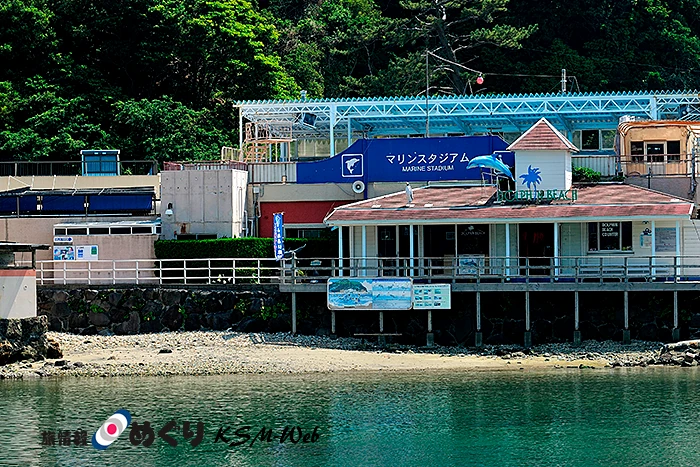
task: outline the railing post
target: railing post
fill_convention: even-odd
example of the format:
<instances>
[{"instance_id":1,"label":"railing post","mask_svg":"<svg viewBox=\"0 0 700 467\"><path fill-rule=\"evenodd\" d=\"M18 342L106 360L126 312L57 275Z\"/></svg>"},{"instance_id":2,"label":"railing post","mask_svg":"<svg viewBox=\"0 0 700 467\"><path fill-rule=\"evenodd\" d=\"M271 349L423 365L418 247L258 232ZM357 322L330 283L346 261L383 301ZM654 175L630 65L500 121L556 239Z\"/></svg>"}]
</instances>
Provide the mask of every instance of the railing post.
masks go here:
<instances>
[{"instance_id":1,"label":"railing post","mask_svg":"<svg viewBox=\"0 0 700 467\"><path fill-rule=\"evenodd\" d=\"M529 283L530 273L530 268L529 259L527 256L525 259L525 269L526 273L525 275L526 283Z\"/></svg>"},{"instance_id":2,"label":"railing post","mask_svg":"<svg viewBox=\"0 0 700 467\"><path fill-rule=\"evenodd\" d=\"M135 265L135 274L136 284L139 285L139 260L136 260Z\"/></svg>"},{"instance_id":3,"label":"railing post","mask_svg":"<svg viewBox=\"0 0 700 467\"><path fill-rule=\"evenodd\" d=\"M212 274L211 263L211 259L207 259L207 276L208 284L211 284L212 282Z\"/></svg>"},{"instance_id":4,"label":"railing post","mask_svg":"<svg viewBox=\"0 0 700 467\"><path fill-rule=\"evenodd\" d=\"M261 268L260 259L258 259L257 262L257 283L260 284L261 278Z\"/></svg>"},{"instance_id":5,"label":"railing post","mask_svg":"<svg viewBox=\"0 0 700 467\"><path fill-rule=\"evenodd\" d=\"M67 282L66 281L67 272L66 263L67 262L63 261L63 285L66 285Z\"/></svg>"},{"instance_id":6,"label":"railing post","mask_svg":"<svg viewBox=\"0 0 700 467\"><path fill-rule=\"evenodd\" d=\"M112 283L113 285L116 284L116 264L115 260L112 260Z\"/></svg>"},{"instance_id":7,"label":"railing post","mask_svg":"<svg viewBox=\"0 0 700 467\"><path fill-rule=\"evenodd\" d=\"M91 262L88 261L87 263L88 269L87 267L88 273L88 285L91 285Z\"/></svg>"},{"instance_id":8,"label":"railing post","mask_svg":"<svg viewBox=\"0 0 700 467\"><path fill-rule=\"evenodd\" d=\"M234 258L232 261L232 284L235 284L236 282L236 261Z\"/></svg>"}]
</instances>

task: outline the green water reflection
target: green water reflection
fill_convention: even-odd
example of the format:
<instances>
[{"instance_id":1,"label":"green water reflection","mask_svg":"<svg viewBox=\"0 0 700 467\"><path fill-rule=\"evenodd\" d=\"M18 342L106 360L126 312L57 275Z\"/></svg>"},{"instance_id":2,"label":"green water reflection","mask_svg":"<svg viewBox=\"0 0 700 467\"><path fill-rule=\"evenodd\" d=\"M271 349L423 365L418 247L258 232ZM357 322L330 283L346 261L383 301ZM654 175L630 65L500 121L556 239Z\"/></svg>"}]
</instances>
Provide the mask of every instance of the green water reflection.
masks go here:
<instances>
[{"instance_id":1,"label":"green water reflection","mask_svg":"<svg viewBox=\"0 0 700 467\"><path fill-rule=\"evenodd\" d=\"M507 466L564 465L648 466L700 464L700 421L695 402L699 392L700 372L696 369L656 369L537 372L470 372L403 374L360 374L272 376L268 375L215 377L76 379L21 381L0 381L0 408L7 415L0 434L0 465L104 465L251 466L470 465ZM150 421L156 432L171 420L205 422L204 440L194 449L183 436L182 429L170 432L179 444L173 448L157 437L151 447L131 446L128 430L105 451L97 451L90 446L42 446L42 432L83 428L91 434L118 408L128 409L136 422ZM250 426L251 439L262 427L273 430L277 440L233 447L214 441L219 428L229 426L228 441L239 439L231 434L240 427ZM306 433L318 426L319 440L312 443L278 442L284 426L300 426Z\"/></svg>"}]
</instances>

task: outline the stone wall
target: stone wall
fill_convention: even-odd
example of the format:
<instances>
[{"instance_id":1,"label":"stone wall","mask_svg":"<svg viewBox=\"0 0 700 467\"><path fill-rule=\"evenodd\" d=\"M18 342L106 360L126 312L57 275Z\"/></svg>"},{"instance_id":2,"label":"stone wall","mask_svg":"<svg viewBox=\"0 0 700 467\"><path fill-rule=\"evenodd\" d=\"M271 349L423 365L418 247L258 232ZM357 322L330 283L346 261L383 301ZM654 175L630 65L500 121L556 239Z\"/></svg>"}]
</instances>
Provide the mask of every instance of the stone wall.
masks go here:
<instances>
[{"instance_id":1,"label":"stone wall","mask_svg":"<svg viewBox=\"0 0 700 467\"><path fill-rule=\"evenodd\" d=\"M183 330L233 330L241 332L289 332L291 328L291 295L279 293L276 286L231 286L218 288L194 288L184 289L139 287L102 289L38 287L38 314L47 316L49 330L86 334L131 334ZM536 344L572 341L574 329L574 292L531 292L530 297L532 341ZM525 327L525 293L482 293L482 330L484 344L522 344ZM622 292L580 292L580 328L583 339L622 341L624 321ZM673 324L673 294L669 292L639 292L630 294L629 301L631 338L640 340L670 341ZM451 310L433 310L433 328L437 345L473 345L476 326L475 293L453 293ZM331 313L327 310L325 293L298 293L297 298L297 330L302 335L329 335L331 331ZM427 329L427 312L413 311L387 311L384 315L384 332L402 334L394 340L399 343L425 345ZM379 332L378 311L337 311L336 332L341 337L349 337L356 333ZM700 295L696 292L679 292L680 338L685 339L700 337Z\"/></svg>"},{"instance_id":2,"label":"stone wall","mask_svg":"<svg viewBox=\"0 0 700 467\"><path fill-rule=\"evenodd\" d=\"M102 289L39 287L37 292L38 314L47 317L49 330L87 335L100 333L117 335L183 330L221 330L232 329L244 332L287 331L291 330L291 316L288 296L279 294L277 287L261 287L254 289L249 288L243 289L169 289L135 287Z\"/></svg>"}]
</instances>

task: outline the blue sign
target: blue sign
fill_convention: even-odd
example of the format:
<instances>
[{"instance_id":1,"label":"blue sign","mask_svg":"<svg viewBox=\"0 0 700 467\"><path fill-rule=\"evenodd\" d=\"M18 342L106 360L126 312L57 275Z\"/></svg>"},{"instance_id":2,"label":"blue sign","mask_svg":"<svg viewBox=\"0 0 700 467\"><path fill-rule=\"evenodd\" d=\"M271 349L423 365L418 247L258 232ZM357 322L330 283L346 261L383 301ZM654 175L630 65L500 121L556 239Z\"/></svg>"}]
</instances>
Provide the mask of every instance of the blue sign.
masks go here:
<instances>
[{"instance_id":1,"label":"blue sign","mask_svg":"<svg viewBox=\"0 0 700 467\"><path fill-rule=\"evenodd\" d=\"M341 154L341 173L343 177L350 178L361 178L363 175L363 154L346 154Z\"/></svg>"},{"instance_id":2,"label":"blue sign","mask_svg":"<svg viewBox=\"0 0 700 467\"><path fill-rule=\"evenodd\" d=\"M417 182L451 180L480 180L482 176L482 168L466 169L471 159L480 156L497 154L506 166L515 166L514 153L506 151L507 143L498 136L465 136L463 137L362 139L357 141L339 155L318 161L310 162L301 162L297 164L297 183L307 184L318 183L346 183L361 179L364 183L379 182Z\"/></svg>"},{"instance_id":3,"label":"blue sign","mask_svg":"<svg viewBox=\"0 0 700 467\"><path fill-rule=\"evenodd\" d=\"M273 213L273 243L275 258L277 260L281 260L284 256L284 228L283 213Z\"/></svg>"}]
</instances>

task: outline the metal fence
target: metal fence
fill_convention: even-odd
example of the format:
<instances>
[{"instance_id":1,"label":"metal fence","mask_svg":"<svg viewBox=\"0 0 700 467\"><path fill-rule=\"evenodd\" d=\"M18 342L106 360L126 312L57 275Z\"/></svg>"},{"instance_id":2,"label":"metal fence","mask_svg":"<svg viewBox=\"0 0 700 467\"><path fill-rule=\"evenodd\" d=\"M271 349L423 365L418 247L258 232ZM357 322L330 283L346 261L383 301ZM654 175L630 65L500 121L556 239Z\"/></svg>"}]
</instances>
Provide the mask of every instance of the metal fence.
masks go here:
<instances>
[{"instance_id":1,"label":"metal fence","mask_svg":"<svg viewBox=\"0 0 700 467\"><path fill-rule=\"evenodd\" d=\"M415 280L465 282L482 281L491 283L517 281L523 282L658 281L700 281L700 257L693 256L677 257L643 257L632 255L595 255L538 258L512 257L490 257L475 255L447 257L381 258L377 257L355 258L323 258L282 260L253 258L157 260L36 261L38 285L61 285L74 284L97 285L122 284L150 285L179 284L219 285L236 284L290 284L323 283L330 277L411 277Z\"/></svg>"}]
</instances>

